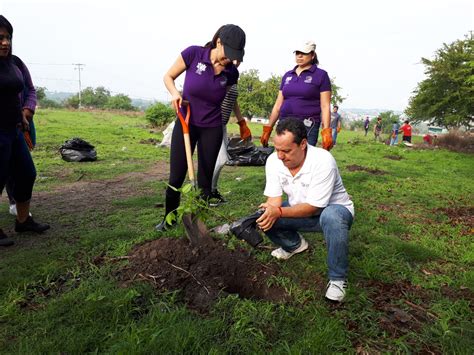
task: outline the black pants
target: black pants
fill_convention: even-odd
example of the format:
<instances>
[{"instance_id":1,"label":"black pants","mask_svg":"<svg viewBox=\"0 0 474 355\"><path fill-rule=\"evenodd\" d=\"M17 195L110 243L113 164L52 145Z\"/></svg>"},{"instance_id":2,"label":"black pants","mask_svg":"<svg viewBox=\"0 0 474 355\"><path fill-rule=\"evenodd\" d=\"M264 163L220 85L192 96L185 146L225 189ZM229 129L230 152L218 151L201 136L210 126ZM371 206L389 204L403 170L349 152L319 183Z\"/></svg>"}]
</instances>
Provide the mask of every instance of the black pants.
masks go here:
<instances>
[{"instance_id":1,"label":"black pants","mask_svg":"<svg viewBox=\"0 0 474 355\"><path fill-rule=\"evenodd\" d=\"M191 149L193 154L197 143L198 157L198 164L197 179L198 185L204 197L209 196L211 192L212 177L220 147L222 143L222 134L223 136L222 126L206 128L190 125L189 129L190 133ZM182 187L187 174L187 163L184 142L182 127L179 120L177 120L173 129L170 154L170 168L169 185L178 188ZM180 193L168 187L166 190L166 215L175 210L180 205Z\"/></svg>"},{"instance_id":2,"label":"black pants","mask_svg":"<svg viewBox=\"0 0 474 355\"><path fill-rule=\"evenodd\" d=\"M403 136L402 139L402 141L407 141L405 142L411 143L411 136Z\"/></svg>"},{"instance_id":3,"label":"black pants","mask_svg":"<svg viewBox=\"0 0 474 355\"><path fill-rule=\"evenodd\" d=\"M21 203L29 201L32 195L32 191L36 175L35 167L22 133L19 129L12 128L10 129L0 129L0 194L2 193L6 183L10 180L12 182L9 193L16 201Z\"/></svg>"}]
</instances>

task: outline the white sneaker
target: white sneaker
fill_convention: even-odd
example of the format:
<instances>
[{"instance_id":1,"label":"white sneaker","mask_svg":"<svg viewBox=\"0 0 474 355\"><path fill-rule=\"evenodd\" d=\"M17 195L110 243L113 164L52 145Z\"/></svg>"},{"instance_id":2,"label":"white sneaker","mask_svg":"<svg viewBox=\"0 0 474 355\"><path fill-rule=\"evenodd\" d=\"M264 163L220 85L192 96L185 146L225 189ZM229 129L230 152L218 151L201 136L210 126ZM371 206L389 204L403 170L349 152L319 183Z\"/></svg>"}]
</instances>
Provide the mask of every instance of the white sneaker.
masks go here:
<instances>
[{"instance_id":1,"label":"white sneaker","mask_svg":"<svg viewBox=\"0 0 474 355\"><path fill-rule=\"evenodd\" d=\"M330 300L333 301L342 302L345 296L347 287L348 286L347 281L342 280L338 281L336 281L330 280L327 285L327 288L325 297Z\"/></svg>"},{"instance_id":2,"label":"white sneaker","mask_svg":"<svg viewBox=\"0 0 474 355\"><path fill-rule=\"evenodd\" d=\"M13 204L9 206L9 213L12 215L17 216L17 209L16 204ZM32 217L31 211L29 214L30 217Z\"/></svg>"},{"instance_id":3,"label":"white sneaker","mask_svg":"<svg viewBox=\"0 0 474 355\"><path fill-rule=\"evenodd\" d=\"M301 236L301 243L299 247L295 250L292 252L288 252L281 248L281 247L272 251L271 254L274 257L280 260L286 260L290 258L292 256L298 253L300 253L308 249L308 244L305 239Z\"/></svg>"}]
</instances>

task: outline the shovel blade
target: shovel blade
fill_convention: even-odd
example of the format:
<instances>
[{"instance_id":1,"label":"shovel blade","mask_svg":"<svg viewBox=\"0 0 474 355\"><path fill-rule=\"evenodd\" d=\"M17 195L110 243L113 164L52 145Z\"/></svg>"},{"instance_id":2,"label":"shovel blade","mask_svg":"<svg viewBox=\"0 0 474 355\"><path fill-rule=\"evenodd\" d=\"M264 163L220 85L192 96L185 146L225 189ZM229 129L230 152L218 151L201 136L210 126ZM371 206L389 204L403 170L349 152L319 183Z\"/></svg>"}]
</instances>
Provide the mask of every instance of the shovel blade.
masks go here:
<instances>
[{"instance_id":1,"label":"shovel blade","mask_svg":"<svg viewBox=\"0 0 474 355\"><path fill-rule=\"evenodd\" d=\"M192 214L185 214L182 219L185 229L186 234L192 246L198 246L203 245L207 242L211 240L208 229L205 225L199 218Z\"/></svg>"}]
</instances>

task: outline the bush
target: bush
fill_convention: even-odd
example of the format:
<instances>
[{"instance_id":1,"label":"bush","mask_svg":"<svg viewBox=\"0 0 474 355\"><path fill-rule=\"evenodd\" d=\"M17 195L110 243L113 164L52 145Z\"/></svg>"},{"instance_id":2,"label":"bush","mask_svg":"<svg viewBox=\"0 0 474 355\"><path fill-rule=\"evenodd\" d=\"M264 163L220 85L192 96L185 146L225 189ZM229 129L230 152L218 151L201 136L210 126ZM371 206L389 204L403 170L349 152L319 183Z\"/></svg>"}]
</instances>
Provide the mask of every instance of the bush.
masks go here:
<instances>
[{"instance_id":1,"label":"bush","mask_svg":"<svg viewBox=\"0 0 474 355\"><path fill-rule=\"evenodd\" d=\"M61 108L62 106L62 104L58 102L44 97L45 98L40 99L38 103L39 104L38 106L42 108Z\"/></svg>"},{"instance_id":2,"label":"bush","mask_svg":"<svg viewBox=\"0 0 474 355\"><path fill-rule=\"evenodd\" d=\"M460 152L474 153L474 137L469 133L462 133L458 131L452 131L448 133L438 137L435 144L453 151Z\"/></svg>"},{"instance_id":3,"label":"bush","mask_svg":"<svg viewBox=\"0 0 474 355\"><path fill-rule=\"evenodd\" d=\"M164 126L168 124L175 119L175 113L173 109L168 105L161 103L157 103L145 109L145 116L148 121L154 126L161 127L159 126Z\"/></svg>"}]
</instances>

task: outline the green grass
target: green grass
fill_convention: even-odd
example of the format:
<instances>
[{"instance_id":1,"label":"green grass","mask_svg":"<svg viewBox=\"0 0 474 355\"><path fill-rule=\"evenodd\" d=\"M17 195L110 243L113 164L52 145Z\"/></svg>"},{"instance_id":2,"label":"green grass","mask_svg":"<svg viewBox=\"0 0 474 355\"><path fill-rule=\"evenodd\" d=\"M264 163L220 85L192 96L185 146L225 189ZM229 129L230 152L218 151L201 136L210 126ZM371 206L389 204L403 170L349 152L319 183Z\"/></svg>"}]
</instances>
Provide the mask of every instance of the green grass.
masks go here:
<instances>
[{"instance_id":1,"label":"green grass","mask_svg":"<svg viewBox=\"0 0 474 355\"><path fill-rule=\"evenodd\" d=\"M91 200L90 207L72 215L52 205L33 207L33 215L52 224L53 228L42 236L15 236L18 247L0 250L0 353L211 353L354 353L358 351L393 353L416 353L428 349L437 353L471 354L474 349L473 303L474 285L474 245L471 231L461 224L452 224L442 208L472 207L474 198L474 156L442 150L417 150L401 147L387 147L358 132L342 131L333 151L346 187L355 202L356 218L350 235L350 290L344 305L335 307L325 303L319 281L326 278L326 251L321 233L305 234L312 247L309 252L281 264L282 273L269 281L284 287L291 296L291 303L281 304L230 297L221 299L205 317L189 310L180 302L179 291L158 295L146 284L136 283L123 288L115 277L117 269L127 264L125 260L98 264L93 261L99 254L111 258L126 255L134 245L157 238L153 228L163 215L153 204L164 201L164 182L133 180L137 192L124 199L117 197L104 209ZM150 133L144 118L97 112L92 113L55 110L39 110L36 116L39 143L33 154L39 176L34 190L55 195L78 180L82 183L114 179L126 173L148 171L158 160L167 161L169 151L138 142L152 138L161 139L161 134ZM229 201L209 216L208 228L253 212L263 200L264 174L262 167L224 167L219 189ZM422 307L431 314L418 328L394 335L382 327L380 320L389 316L376 301L377 290L371 284L412 285L408 294L389 300L390 304L408 312L412 310L403 300L407 300ZM99 161L91 163L67 163L62 160L57 150L65 140L78 136L97 146ZM12 219L7 214L7 202L2 198L0 225L10 233ZM363 171L348 171L351 164L385 171L386 175L373 175ZM263 263L273 262L268 252L251 250L252 254ZM243 244L227 236L223 238L231 248ZM255 137L261 134L261 125L249 124ZM181 227L166 236L179 237L185 233ZM238 126L230 123L229 133L238 134ZM402 160L387 160L386 155L398 155Z\"/></svg>"}]
</instances>

